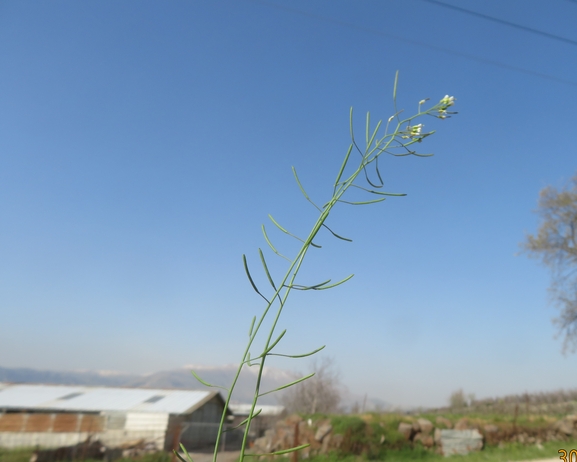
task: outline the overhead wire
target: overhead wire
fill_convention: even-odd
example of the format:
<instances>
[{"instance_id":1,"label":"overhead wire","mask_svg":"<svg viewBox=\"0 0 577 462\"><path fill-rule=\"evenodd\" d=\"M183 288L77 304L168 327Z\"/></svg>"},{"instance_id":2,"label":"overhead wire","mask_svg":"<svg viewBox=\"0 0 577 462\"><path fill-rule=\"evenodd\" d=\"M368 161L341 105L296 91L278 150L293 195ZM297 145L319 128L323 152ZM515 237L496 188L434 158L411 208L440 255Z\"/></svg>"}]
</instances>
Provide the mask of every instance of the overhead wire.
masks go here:
<instances>
[{"instance_id":1,"label":"overhead wire","mask_svg":"<svg viewBox=\"0 0 577 462\"><path fill-rule=\"evenodd\" d=\"M470 10L457 6L445 3L438 0L420 0L422 1L466 14L513 28L538 35L572 45L577 45L577 40L574 40L529 27L501 19L488 15Z\"/></svg>"},{"instance_id":2,"label":"overhead wire","mask_svg":"<svg viewBox=\"0 0 577 462\"><path fill-rule=\"evenodd\" d=\"M567 80L554 76L523 68L505 63L458 51L407 38L384 32L379 30L337 19L297 9L297 8L277 4L267 0L251 0L254 2L303 16L322 21L380 36L422 47L467 59L520 73L537 77L571 86L577 87L577 81Z\"/></svg>"}]
</instances>

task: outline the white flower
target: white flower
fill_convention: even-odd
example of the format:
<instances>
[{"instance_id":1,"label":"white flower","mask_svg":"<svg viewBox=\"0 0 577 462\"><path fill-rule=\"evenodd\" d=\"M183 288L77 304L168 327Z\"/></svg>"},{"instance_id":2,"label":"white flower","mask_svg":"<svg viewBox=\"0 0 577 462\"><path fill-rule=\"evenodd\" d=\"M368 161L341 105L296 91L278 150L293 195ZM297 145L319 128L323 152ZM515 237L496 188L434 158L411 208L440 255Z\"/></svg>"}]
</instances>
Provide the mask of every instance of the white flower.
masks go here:
<instances>
[{"instance_id":1,"label":"white flower","mask_svg":"<svg viewBox=\"0 0 577 462\"><path fill-rule=\"evenodd\" d=\"M423 124L419 124L412 127L409 127L410 133L410 135L414 137L419 136L421 135L421 131L423 126Z\"/></svg>"},{"instance_id":2,"label":"white flower","mask_svg":"<svg viewBox=\"0 0 577 462\"><path fill-rule=\"evenodd\" d=\"M446 110L447 107L454 105L454 98L453 96L445 95L445 97L441 99L440 104L442 104Z\"/></svg>"}]
</instances>

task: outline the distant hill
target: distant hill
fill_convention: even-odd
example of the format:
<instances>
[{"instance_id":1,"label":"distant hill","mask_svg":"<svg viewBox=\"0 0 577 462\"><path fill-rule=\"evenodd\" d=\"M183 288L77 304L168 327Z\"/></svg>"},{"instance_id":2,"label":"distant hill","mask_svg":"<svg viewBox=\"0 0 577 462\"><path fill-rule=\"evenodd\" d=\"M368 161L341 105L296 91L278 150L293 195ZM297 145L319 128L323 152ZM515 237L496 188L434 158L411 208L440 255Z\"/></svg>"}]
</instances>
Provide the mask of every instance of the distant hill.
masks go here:
<instances>
[{"instance_id":1,"label":"distant hill","mask_svg":"<svg viewBox=\"0 0 577 462\"><path fill-rule=\"evenodd\" d=\"M206 389L206 387L197 381L191 373L193 369L205 382L224 387L230 386L236 372L236 366L232 365L216 366L189 365L179 369L169 370L143 375L105 371L63 371L41 370L26 368L8 368L0 367L0 382L40 384L98 386L173 389ZM344 389L343 396L343 405L345 409L368 410L374 410L383 411L391 408L390 404L377 398L358 396ZM249 369L245 368L236 386L233 401L237 403L248 403L252 401L256 380L257 368ZM291 372L280 369L266 367L262 378L261 391L265 392L282 386L298 378ZM278 398L281 392L264 396L258 401L262 404L279 404Z\"/></svg>"},{"instance_id":2,"label":"distant hill","mask_svg":"<svg viewBox=\"0 0 577 462\"><path fill-rule=\"evenodd\" d=\"M39 370L27 368L8 368L0 367L0 382L17 383L36 383L64 385L105 386L145 388L186 389L205 389L206 387L197 381L190 372L192 368L204 381L216 385L226 387L231 384L237 368L233 365L215 367L205 366L189 366L179 369L163 371L145 375L118 373L112 373L105 371L61 371ZM238 380L233 399L238 402L251 402L256 382L256 370L245 369ZM268 368L264 372L261 388L264 392L283 385L295 379L292 373L280 369ZM259 401L263 404L277 404L277 398L272 394L264 397Z\"/></svg>"}]
</instances>

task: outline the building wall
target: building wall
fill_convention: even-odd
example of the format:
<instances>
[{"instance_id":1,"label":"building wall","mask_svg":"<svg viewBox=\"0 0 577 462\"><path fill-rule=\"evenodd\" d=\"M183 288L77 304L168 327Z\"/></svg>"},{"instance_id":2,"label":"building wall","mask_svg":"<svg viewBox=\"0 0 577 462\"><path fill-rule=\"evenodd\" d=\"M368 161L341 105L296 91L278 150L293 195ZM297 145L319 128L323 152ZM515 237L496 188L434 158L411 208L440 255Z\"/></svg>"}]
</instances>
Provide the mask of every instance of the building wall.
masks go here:
<instances>
[{"instance_id":1,"label":"building wall","mask_svg":"<svg viewBox=\"0 0 577 462\"><path fill-rule=\"evenodd\" d=\"M182 416L182 420L177 424L181 425L181 431L180 442L188 449L199 449L213 446L216 441L220 421L224 407L220 399L215 396L202 407L189 415Z\"/></svg>"},{"instance_id":2,"label":"building wall","mask_svg":"<svg viewBox=\"0 0 577 462\"><path fill-rule=\"evenodd\" d=\"M169 417L168 413L113 413L109 414L57 413L6 413L0 415L0 447L6 448L31 447L55 448L65 446L71 446L85 441L90 437L93 441L100 440L105 446L116 447L143 439L147 442L154 442L159 449L163 449L165 445L165 438Z\"/></svg>"},{"instance_id":3,"label":"building wall","mask_svg":"<svg viewBox=\"0 0 577 462\"><path fill-rule=\"evenodd\" d=\"M42 447L54 447L74 445L85 440L90 436L101 433L104 428L104 420L102 416L96 414L72 413L21 413L0 413L0 447L8 448L41 446Z\"/></svg>"},{"instance_id":4,"label":"building wall","mask_svg":"<svg viewBox=\"0 0 577 462\"><path fill-rule=\"evenodd\" d=\"M0 413L0 448L34 447L51 448L75 445L85 441L90 437L93 441L100 440L105 446L116 447L142 440L155 443L157 448L170 451L181 442L189 449L208 447L215 443L223 407L221 400L216 397L189 415L171 415L167 413L137 412L70 413L31 413L27 412L11 413Z\"/></svg>"}]
</instances>

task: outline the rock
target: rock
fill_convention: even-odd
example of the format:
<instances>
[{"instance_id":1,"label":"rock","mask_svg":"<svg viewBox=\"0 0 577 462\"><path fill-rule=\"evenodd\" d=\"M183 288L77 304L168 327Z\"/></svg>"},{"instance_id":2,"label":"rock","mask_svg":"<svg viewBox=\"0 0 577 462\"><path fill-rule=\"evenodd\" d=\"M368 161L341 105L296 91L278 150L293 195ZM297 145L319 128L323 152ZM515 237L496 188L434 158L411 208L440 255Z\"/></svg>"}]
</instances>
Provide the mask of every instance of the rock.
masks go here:
<instances>
[{"instance_id":1,"label":"rock","mask_svg":"<svg viewBox=\"0 0 577 462\"><path fill-rule=\"evenodd\" d=\"M419 418L417 422L418 422L420 429L420 430L423 434L428 435L432 433L433 429L433 424L428 420L423 418Z\"/></svg>"},{"instance_id":2,"label":"rock","mask_svg":"<svg viewBox=\"0 0 577 462\"><path fill-rule=\"evenodd\" d=\"M331 423L325 423L318 427L314 437L316 441L321 442L323 441L323 437L324 439L332 430L332 425L329 424Z\"/></svg>"},{"instance_id":3,"label":"rock","mask_svg":"<svg viewBox=\"0 0 577 462\"><path fill-rule=\"evenodd\" d=\"M441 444L444 456L447 456L455 454L467 455L470 451L478 451L483 447L482 436L476 429L472 430L441 430Z\"/></svg>"},{"instance_id":4,"label":"rock","mask_svg":"<svg viewBox=\"0 0 577 462\"><path fill-rule=\"evenodd\" d=\"M413 432L413 425L408 423L402 422L401 421L398 428L398 432L402 434L406 440L410 439Z\"/></svg>"},{"instance_id":5,"label":"rock","mask_svg":"<svg viewBox=\"0 0 577 462\"><path fill-rule=\"evenodd\" d=\"M499 431L499 427L495 425L491 424L486 424L488 425L484 425L483 430L484 428L485 433L496 433Z\"/></svg>"},{"instance_id":6,"label":"rock","mask_svg":"<svg viewBox=\"0 0 577 462\"><path fill-rule=\"evenodd\" d=\"M434 441L436 445L440 445L441 443L441 429L437 428L435 428L434 433Z\"/></svg>"},{"instance_id":7,"label":"rock","mask_svg":"<svg viewBox=\"0 0 577 462\"><path fill-rule=\"evenodd\" d=\"M418 421L412 423L412 428L414 433L417 433L421 431L420 425Z\"/></svg>"},{"instance_id":8,"label":"rock","mask_svg":"<svg viewBox=\"0 0 577 462\"><path fill-rule=\"evenodd\" d=\"M338 434L334 435L331 435L331 447L337 449L338 449L341 447L344 437L342 434Z\"/></svg>"},{"instance_id":9,"label":"rock","mask_svg":"<svg viewBox=\"0 0 577 462\"><path fill-rule=\"evenodd\" d=\"M416 442L420 442L424 447L429 448L434 446L434 440L432 436L421 432L416 434L413 441Z\"/></svg>"},{"instance_id":10,"label":"rock","mask_svg":"<svg viewBox=\"0 0 577 462\"><path fill-rule=\"evenodd\" d=\"M439 416L436 419L436 424L439 426L443 426L447 428L448 429L452 429L453 426L451 421L445 417Z\"/></svg>"},{"instance_id":11,"label":"rock","mask_svg":"<svg viewBox=\"0 0 577 462\"><path fill-rule=\"evenodd\" d=\"M464 417L457 421L457 422L454 427L455 430L466 430L471 429L470 426L470 424L468 418Z\"/></svg>"},{"instance_id":12,"label":"rock","mask_svg":"<svg viewBox=\"0 0 577 462\"><path fill-rule=\"evenodd\" d=\"M564 419L557 421L553 426L554 429L558 431L558 432L568 436L571 436L573 432L574 428L572 421Z\"/></svg>"},{"instance_id":13,"label":"rock","mask_svg":"<svg viewBox=\"0 0 577 462\"><path fill-rule=\"evenodd\" d=\"M327 454L329 450L332 435L329 433L323 437L322 442L322 446L320 452L323 454Z\"/></svg>"}]
</instances>

